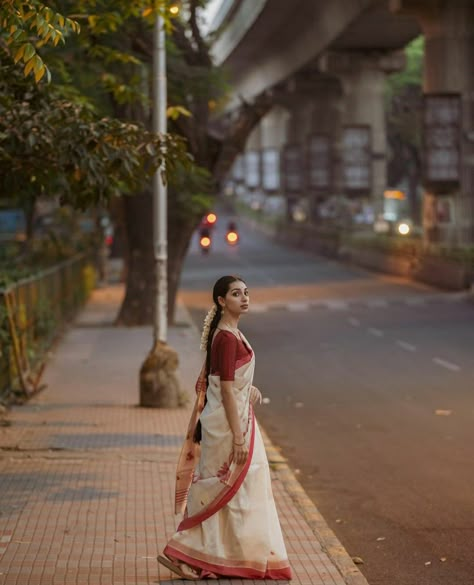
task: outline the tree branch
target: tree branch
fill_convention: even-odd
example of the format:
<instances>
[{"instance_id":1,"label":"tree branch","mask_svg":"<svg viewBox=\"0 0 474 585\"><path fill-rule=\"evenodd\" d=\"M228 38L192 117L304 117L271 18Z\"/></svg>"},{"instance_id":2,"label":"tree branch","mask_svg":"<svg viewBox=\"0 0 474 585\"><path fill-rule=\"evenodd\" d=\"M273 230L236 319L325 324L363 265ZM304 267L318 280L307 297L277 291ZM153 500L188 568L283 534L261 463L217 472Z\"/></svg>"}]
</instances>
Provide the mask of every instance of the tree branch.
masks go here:
<instances>
[{"instance_id":1,"label":"tree branch","mask_svg":"<svg viewBox=\"0 0 474 585\"><path fill-rule=\"evenodd\" d=\"M192 32L193 38L196 44L197 50L198 56L199 54L201 64L209 67L213 65L209 53L209 49L207 45L202 37L197 21L197 11L199 7L199 0L191 0L190 5L190 11L189 24Z\"/></svg>"},{"instance_id":2,"label":"tree branch","mask_svg":"<svg viewBox=\"0 0 474 585\"><path fill-rule=\"evenodd\" d=\"M222 147L213 168L213 175L217 181L222 180L230 169L235 159L244 149L246 141L250 133L260 121L268 112L274 104L273 97L270 92L264 92L257 97L253 103L242 100L242 105L239 112L222 141Z\"/></svg>"}]
</instances>

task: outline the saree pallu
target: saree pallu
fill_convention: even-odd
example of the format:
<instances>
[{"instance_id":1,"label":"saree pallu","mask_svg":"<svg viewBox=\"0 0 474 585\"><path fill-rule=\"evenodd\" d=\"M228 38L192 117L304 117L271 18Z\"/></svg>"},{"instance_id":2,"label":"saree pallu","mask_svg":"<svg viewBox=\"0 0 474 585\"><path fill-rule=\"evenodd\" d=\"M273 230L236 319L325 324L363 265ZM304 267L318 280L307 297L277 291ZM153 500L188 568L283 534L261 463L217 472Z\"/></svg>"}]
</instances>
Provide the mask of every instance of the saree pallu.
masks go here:
<instances>
[{"instance_id":1,"label":"saree pallu","mask_svg":"<svg viewBox=\"0 0 474 585\"><path fill-rule=\"evenodd\" d=\"M203 409L206 392L204 366L196 385L197 397L178 465L175 500L176 513L184 513L184 517L175 534L164 549L164 554L173 561L185 563L197 570L201 578L216 576L262 579L291 579L291 573L272 492L270 472L263 442L250 401L250 394L256 360L252 351L250 362L236 365L233 389L238 409L241 426L249 454L244 464L238 465L232 461L233 439L222 402L219 376L210 375L208 379L207 403ZM202 433L201 447L193 442L194 430L200 417Z\"/></svg>"}]
</instances>

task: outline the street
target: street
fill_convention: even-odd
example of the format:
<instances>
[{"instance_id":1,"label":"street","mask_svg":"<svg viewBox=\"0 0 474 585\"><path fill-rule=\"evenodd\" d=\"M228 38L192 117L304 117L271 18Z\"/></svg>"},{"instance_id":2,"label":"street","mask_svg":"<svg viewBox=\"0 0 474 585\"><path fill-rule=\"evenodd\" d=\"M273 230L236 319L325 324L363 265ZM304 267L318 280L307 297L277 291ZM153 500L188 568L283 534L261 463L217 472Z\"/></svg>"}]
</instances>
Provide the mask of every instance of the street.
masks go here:
<instances>
[{"instance_id":1,"label":"street","mask_svg":"<svg viewBox=\"0 0 474 585\"><path fill-rule=\"evenodd\" d=\"M351 556L364 560L359 566L371 585L471 585L474 581L474 470L471 463L474 438L472 392L474 388L474 306L458 294L449 294L396 278L377 275L274 244L239 221L241 242L237 248L227 247L224 241L226 218L220 216L209 257L201 255L194 240L187 259L181 282L181 295L200 329L205 311L211 306L212 283L222 274L237 273L245 279L250 289L251 312L240 325L256 351L257 363L255 383L269 401L257 413L272 441L282 449L303 485Z\"/></svg>"}]
</instances>

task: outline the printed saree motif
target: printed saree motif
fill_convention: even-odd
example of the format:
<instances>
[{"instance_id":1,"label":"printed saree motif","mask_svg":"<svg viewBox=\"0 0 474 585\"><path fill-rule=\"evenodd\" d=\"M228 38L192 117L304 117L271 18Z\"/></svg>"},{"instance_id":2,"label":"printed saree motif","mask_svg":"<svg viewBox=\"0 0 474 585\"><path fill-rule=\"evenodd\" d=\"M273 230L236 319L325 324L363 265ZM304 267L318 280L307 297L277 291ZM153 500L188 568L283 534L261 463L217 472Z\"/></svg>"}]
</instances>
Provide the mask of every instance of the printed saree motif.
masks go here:
<instances>
[{"instance_id":1,"label":"printed saree motif","mask_svg":"<svg viewBox=\"0 0 474 585\"><path fill-rule=\"evenodd\" d=\"M232 460L233 438L225 413L220 390L220 378L216 375L209 375L207 390L204 364L196 384L196 399L185 439L178 462L175 498L175 512L184 514L178 530L165 547L164 554L174 562L183 562L197 570L202 579L209 575L248 578L291 579L291 574L271 488L270 474L262 438L254 414L250 396L255 366L255 357L252 350L247 362L236 365L233 387L244 437L249 453L246 461L239 465ZM202 436L201 445L192 442L198 419L201 423ZM242 336L245 343L251 349L246 339Z\"/></svg>"}]
</instances>

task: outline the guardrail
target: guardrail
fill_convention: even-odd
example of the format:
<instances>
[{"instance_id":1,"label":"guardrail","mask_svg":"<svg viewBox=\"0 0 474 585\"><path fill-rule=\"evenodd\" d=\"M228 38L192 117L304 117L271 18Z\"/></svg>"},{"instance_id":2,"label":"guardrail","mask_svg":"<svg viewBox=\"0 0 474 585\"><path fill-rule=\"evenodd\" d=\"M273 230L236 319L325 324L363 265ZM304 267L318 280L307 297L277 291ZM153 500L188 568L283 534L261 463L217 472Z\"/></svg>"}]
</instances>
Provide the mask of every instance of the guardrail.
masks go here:
<instances>
[{"instance_id":1,"label":"guardrail","mask_svg":"<svg viewBox=\"0 0 474 585\"><path fill-rule=\"evenodd\" d=\"M76 313L85 303L95 284L95 270L89 256L82 254L61 263L15 283L5 288L0 288L0 399L13 392L28 396L38 389L40 377L45 364L47 352L65 324L73 318Z\"/></svg>"}]
</instances>

